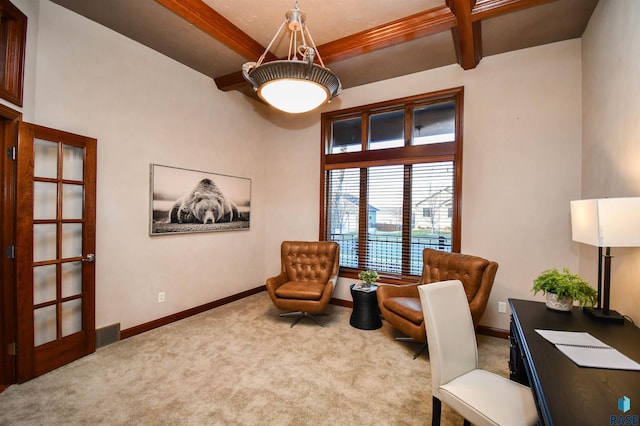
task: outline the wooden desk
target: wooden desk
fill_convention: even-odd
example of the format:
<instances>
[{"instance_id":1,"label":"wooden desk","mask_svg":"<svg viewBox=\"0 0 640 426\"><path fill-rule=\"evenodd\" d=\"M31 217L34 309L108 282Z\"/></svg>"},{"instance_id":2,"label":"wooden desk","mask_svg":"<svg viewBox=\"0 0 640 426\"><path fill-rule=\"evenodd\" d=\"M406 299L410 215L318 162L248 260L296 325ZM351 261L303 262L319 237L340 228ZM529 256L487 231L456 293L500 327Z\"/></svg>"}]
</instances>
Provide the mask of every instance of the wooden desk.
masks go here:
<instances>
[{"instance_id":1,"label":"wooden desk","mask_svg":"<svg viewBox=\"0 0 640 426\"><path fill-rule=\"evenodd\" d=\"M535 332L535 328L574 331L585 331L640 363L640 330L626 320L623 324L597 321L576 308L569 312L559 312L547 309L545 303L513 299L508 299L512 311L511 332L512 347L511 368L511 378L531 386L538 410L541 423L547 425L590 425L637 424L640 417L640 371L612 370L579 367L547 341ZM618 399L624 396L630 398L631 408L625 414L618 409ZM616 416L616 421L620 420L619 416L639 416L628 419L633 423L611 423L611 416Z\"/></svg>"}]
</instances>

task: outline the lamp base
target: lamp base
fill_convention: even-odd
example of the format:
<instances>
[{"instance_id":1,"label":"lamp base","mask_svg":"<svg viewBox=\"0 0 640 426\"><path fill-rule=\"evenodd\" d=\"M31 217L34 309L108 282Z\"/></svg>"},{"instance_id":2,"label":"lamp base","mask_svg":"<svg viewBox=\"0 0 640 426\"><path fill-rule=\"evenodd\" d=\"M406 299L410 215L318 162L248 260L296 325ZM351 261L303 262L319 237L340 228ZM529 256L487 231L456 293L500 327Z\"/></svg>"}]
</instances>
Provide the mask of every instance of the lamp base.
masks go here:
<instances>
[{"instance_id":1,"label":"lamp base","mask_svg":"<svg viewBox=\"0 0 640 426\"><path fill-rule=\"evenodd\" d=\"M614 323L620 323L620 324L624 323L624 317L615 310L609 310L609 314L607 315L604 314L602 309L590 308L583 308L584 313L593 318L597 320L606 321Z\"/></svg>"}]
</instances>

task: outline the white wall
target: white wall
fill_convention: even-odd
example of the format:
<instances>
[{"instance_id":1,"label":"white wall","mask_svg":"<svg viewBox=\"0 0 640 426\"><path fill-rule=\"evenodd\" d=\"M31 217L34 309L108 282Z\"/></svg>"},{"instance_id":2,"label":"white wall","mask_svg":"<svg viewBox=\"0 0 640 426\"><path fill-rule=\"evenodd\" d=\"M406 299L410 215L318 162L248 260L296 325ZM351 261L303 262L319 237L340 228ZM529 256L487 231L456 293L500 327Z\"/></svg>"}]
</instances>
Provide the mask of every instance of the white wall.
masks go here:
<instances>
[{"instance_id":1,"label":"white wall","mask_svg":"<svg viewBox=\"0 0 640 426\"><path fill-rule=\"evenodd\" d=\"M640 2L632 0L601 0L593 14L583 37L583 136L582 189L581 198L588 198L640 196L640 55L640 25ZM640 249L612 248L611 308L630 316L636 324L640 324ZM597 248L582 245L580 259L580 273L595 280L597 275Z\"/></svg>"},{"instance_id":2,"label":"white wall","mask_svg":"<svg viewBox=\"0 0 640 426\"><path fill-rule=\"evenodd\" d=\"M96 288L96 326L100 327L119 322L124 329L256 287L264 283L265 181L266 166L263 159L267 150L263 135L269 124L261 115L246 113L251 108L262 108L238 93L219 92L211 79L118 34L48 1L22 0L15 4L29 15L29 43L37 42L37 56L28 51L26 98L35 100L24 105L25 118L37 124L98 138ZM149 163L160 164L243 177L252 179L251 229L247 231L161 236L149 237ZM157 301L159 291L166 293L166 302L159 305Z\"/></svg>"},{"instance_id":3,"label":"white wall","mask_svg":"<svg viewBox=\"0 0 640 426\"><path fill-rule=\"evenodd\" d=\"M497 261L500 265L488 307L480 324L508 330L509 315L497 313L498 302L513 298L535 299L529 291L537 274L551 267L568 267L576 272L578 267L578 249L570 240L569 202L580 194L581 116L581 44L579 39L562 42L485 58L475 70L465 71L455 65L345 90L326 110L346 108L464 85L464 124L462 218L462 251ZM272 142L271 165L268 172L273 189L280 188L279 198L285 201L275 214L270 208L266 215L269 228L266 239L267 254L266 265L269 272L278 272L274 257L268 254L278 246L283 235L317 238L319 197L320 123L298 124L298 128L288 121L288 129L277 135L282 141ZM336 292L339 298L351 300L348 286L352 280L341 279ZM286 122L278 124L286 129Z\"/></svg>"},{"instance_id":4,"label":"white wall","mask_svg":"<svg viewBox=\"0 0 640 426\"><path fill-rule=\"evenodd\" d=\"M279 244L284 239L318 239L320 187L320 129L318 112L301 116L284 116L267 110L242 95L217 91L211 79L45 0L16 0L16 4L30 16L29 43L37 36L37 54L28 51L25 116L36 123L98 138L97 327L119 322L127 328L261 285L266 277L279 271ZM577 248L570 242L569 200L580 197L581 82L581 48L579 39L485 58L476 70L464 71L456 65L346 90L326 110L344 108L459 86L465 86L462 252L481 255L501 263L489 305L481 325L508 329L508 314L497 314L497 303L510 297L533 298L529 290L536 274L550 266L577 268ZM252 178L252 231L154 237L148 236L149 162ZM341 280L336 295L350 301L347 280ZM166 291L166 303L157 304L157 292Z\"/></svg>"}]
</instances>

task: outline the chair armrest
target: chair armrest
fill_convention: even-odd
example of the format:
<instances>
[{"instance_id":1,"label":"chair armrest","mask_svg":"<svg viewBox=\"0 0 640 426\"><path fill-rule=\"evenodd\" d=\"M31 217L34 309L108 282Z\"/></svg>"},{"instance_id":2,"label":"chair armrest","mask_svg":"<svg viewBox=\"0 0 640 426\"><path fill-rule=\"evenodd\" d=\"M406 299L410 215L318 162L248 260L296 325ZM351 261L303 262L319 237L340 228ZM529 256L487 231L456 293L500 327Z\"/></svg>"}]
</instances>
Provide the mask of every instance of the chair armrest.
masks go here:
<instances>
[{"instance_id":1,"label":"chair armrest","mask_svg":"<svg viewBox=\"0 0 640 426\"><path fill-rule=\"evenodd\" d=\"M284 273L282 273L277 276L269 278L266 281L266 287L269 292L275 292L276 289L282 285L289 281L287 275Z\"/></svg>"}]
</instances>

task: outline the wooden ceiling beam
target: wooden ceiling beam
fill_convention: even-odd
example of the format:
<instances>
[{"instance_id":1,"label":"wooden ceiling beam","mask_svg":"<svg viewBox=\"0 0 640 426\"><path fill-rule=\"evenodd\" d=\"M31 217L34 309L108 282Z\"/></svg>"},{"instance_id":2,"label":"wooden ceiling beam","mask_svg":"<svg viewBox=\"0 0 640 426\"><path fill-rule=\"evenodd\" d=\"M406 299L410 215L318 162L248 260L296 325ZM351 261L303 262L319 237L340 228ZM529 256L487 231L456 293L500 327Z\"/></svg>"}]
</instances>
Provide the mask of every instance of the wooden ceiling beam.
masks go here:
<instances>
[{"instance_id":1,"label":"wooden ceiling beam","mask_svg":"<svg viewBox=\"0 0 640 426\"><path fill-rule=\"evenodd\" d=\"M318 49L325 64L351 58L369 52L448 30L452 30L459 62L464 69L474 68L482 58L481 27L480 21L557 0L476 0L474 5L474 0L446 0L458 13L453 13L451 8L445 5L422 12L320 45ZM248 84L240 71L215 78L214 80L218 88L223 91L236 90ZM172 4L195 3L201 4L202 0L155 0L161 4L168 3ZM254 60L264 52L264 48L260 46L261 51L252 51L253 54L243 54L246 58ZM242 37L236 37L232 41L237 44L242 43ZM276 60L275 56L270 53L267 61ZM234 26L246 38L253 40ZM202 4L203 7L212 11L207 5Z\"/></svg>"},{"instance_id":2,"label":"wooden ceiling beam","mask_svg":"<svg viewBox=\"0 0 640 426\"><path fill-rule=\"evenodd\" d=\"M262 45L253 39L201 0L155 0L155 1L222 43L235 52L248 59L256 59L264 53L265 49ZM268 53L266 59L269 61L277 59L273 54Z\"/></svg>"},{"instance_id":3,"label":"wooden ceiling beam","mask_svg":"<svg viewBox=\"0 0 640 426\"><path fill-rule=\"evenodd\" d=\"M458 24L452 30L458 63L466 70L475 68L479 63L482 57L482 38L480 26L480 21L473 22L471 16L473 7L470 0L448 0L451 11L455 16Z\"/></svg>"},{"instance_id":4,"label":"wooden ceiling beam","mask_svg":"<svg viewBox=\"0 0 640 426\"><path fill-rule=\"evenodd\" d=\"M394 21L318 46L318 50L325 64L354 57L372 51L451 29L456 25L456 19L449 8L445 6L436 8ZM218 88L223 91L235 90L248 84L240 71L216 78L214 80Z\"/></svg>"},{"instance_id":5,"label":"wooden ceiling beam","mask_svg":"<svg viewBox=\"0 0 640 426\"><path fill-rule=\"evenodd\" d=\"M324 62L328 63L346 59L380 49L451 29L456 25L456 19L447 6L441 6L394 21L318 46L320 52Z\"/></svg>"}]
</instances>

